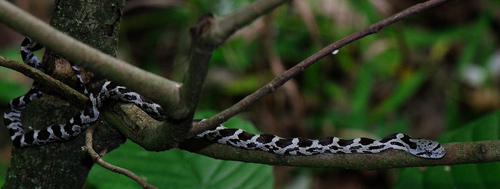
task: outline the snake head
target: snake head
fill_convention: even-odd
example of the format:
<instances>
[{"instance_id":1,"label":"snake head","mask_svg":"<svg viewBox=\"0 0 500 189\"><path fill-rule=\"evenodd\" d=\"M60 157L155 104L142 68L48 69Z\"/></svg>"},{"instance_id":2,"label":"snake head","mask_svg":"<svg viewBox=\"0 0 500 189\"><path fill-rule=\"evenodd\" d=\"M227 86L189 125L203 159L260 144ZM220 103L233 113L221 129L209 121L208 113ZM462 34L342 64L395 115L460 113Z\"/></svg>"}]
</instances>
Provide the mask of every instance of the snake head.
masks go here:
<instances>
[{"instance_id":1,"label":"snake head","mask_svg":"<svg viewBox=\"0 0 500 189\"><path fill-rule=\"evenodd\" d=\"M444 148L441 144L436 141L429 140L425 139L408 139L415 144L415 147L408 150L413 154L413 155L424 158L437 159L443 158L446 153Z\"/></svg>"}]
</instances>

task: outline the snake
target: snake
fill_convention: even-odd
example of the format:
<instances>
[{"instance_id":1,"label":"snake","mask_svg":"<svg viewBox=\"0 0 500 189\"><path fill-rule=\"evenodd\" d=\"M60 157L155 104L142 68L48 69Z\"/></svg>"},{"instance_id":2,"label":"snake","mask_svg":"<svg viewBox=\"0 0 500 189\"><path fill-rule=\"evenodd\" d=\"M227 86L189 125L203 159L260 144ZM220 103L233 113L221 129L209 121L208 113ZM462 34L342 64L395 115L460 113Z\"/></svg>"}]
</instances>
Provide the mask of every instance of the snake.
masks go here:
<instances>
[{"instance_id":1,"label":"snake","mask_svg":"<svg viewBox=\"0 0 500 189\"><path fill-rule=\"evenodd\" d=\"M240 129L227 128L220 124L213 129L203 131L195 136L212 142L250 150L258 150L281 155L312 155L329 153L336 154L348 154L359 153L376 154L388 150L401 150L419 158L440 159L446 154L444 147L436 141L418 138L414 138L402 133L391 134L379 140L367 138L344 139L336 137L326 137L318 139L298 138L285 138L269 134L253 134ZM4 114L4 122L9 132L14 146L21 148L39 146L55 142L62 142L71 140L80 134L90 125L96 122L100 114L99 109L111 100L129 103L133 103L153 118L159 120L164 120L166 117L164 109L159 105L137 93L129 90L123 86L117 85L110 81L106 81L101 85L90 92L88 92L83 82L79 69L70 62L72 68L77 77L78 90L89 97L85 107L65 123L49 125L43 129L25 131L21 119L22 112L26 105L42 96L43 92L43 85L35 81L30 89L26 94L14 99L8 104ZM27 36L21 44L21 55L25 64L44 72L39 59L32 53L44 47Z\"/></svg>"}]
</instances>

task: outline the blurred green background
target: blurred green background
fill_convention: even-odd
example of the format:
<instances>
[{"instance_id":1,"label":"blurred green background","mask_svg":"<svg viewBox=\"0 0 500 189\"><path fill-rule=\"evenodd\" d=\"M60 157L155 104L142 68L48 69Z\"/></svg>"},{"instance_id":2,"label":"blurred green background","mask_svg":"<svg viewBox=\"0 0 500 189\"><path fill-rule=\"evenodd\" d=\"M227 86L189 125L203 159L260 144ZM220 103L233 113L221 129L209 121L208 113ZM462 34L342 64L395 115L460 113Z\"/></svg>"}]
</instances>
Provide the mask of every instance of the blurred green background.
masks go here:
<instances>
[{"instance_id":1,"label":"blurred green background","mask_svg":"<svg viewBox=\"0 0 500 189\"><path fill-rule=\"evenodd\" d=\"M318 138L326 136L381 138L393 132L405 132L414 136L448 142L491 140L499 139L500 75L500 50L499 46L500 22L500 0L480 0L476 1L453 1L412 16L384 29L379 33L366 37L340 49L338 54L326 57L270 95L262 99L232 120L226 125L288 137L301 137ZM279 8L240 30L214 53L196 117L205 118L225 109L268 82L278 74L303 60L325 46L382 19L421 1L411 0L339 1L294 1ZM360 171L282 167L221 161L177 150L158 153L145 151L128 141L125 145L105 156L105 160L130 169L160 188L329 188L333 186L340 188L426 188L431 187L462 188L477 187L488 188L500 185L500 163L419 168L394 169L382 171ZM221 16L248 4L249 0L184 1L180 0L129 0L125 9L120 31L119 58L151 72L181 82L186 69L190 47L188 30L202 14L211 13ZM16 72L0 66L0 106L4 107L12 99L25 93L31 85L31 80ZM95 166L89 176L87 188L138 188L137 184L124 177ZM0 24L0 56L20 60L19 45L24 37ZM15 4L46 21L50 19L53 1L19 1ZM10 140L4 126L0 128L0 184L2 184L10 157Z\"/></svg>"}]
</instances>

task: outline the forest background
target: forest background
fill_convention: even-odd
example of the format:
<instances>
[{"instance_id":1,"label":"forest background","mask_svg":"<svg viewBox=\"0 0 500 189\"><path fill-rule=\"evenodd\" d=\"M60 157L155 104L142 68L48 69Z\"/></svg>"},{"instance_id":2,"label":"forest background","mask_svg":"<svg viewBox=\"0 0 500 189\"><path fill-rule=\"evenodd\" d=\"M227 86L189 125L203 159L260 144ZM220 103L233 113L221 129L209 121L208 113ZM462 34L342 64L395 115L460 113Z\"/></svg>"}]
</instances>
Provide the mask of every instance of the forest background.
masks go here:
<instances>
[{"instance_id":1,"label":"forest background","mask_svg":"<svg viewBox=\"0 0 500 189\"><path fill-rule=\"evenodd\" d=\"M260 100L227 124L237 127L243 125L254 132L271 133L281 136L317 138L327 136L380 138L394 132L403 132L418 137L450 142L492 140L500 138L499 120L500 94L500 50L499 45L500 23L500 1L463 1L450 2L407 18L373 35L366 37L340 49L338 53L322 60L272 94ZM235 103L264 84L283 71L316 52L324 46L421 1L401 0L340 1L295 1L279 8L239 31L214 53L196 117L201 118L209 117ZM192 181L193 177L203 182L236 186L249 188L258 183L264 186L291 187L351 186L366 187L411 186L418 182L422 187L445 178L448 184L456 185L460 182L487 186L499 183L493 179L500 174L500 165L496 163L433 167L435 172L413 168L378 171L360 171L298 168L248 164L216 161L224 175L218 180L210 175L200 178L202 168L191 168L194 174L178 174L197 163L213 160L177 150L158 153L146 152L129 141L124 146L105 156L105 160L129 169L146 178L155 186L163 186ZM190 48L189 27L193 26L201 15L212 12L217 15L224 15L252 1L175 1L145 1L133 0L127 2L120 29L118 57L150 72L178 81L182 81ZM25 93L31 87L31 80L21 74L0 66L0 106L4 107L12 99ZM95 166L89 176L88 185L103 188L109 186L136 186L133 181ZM19 54L20 43L24 37L0 24L0 56L21 60ZM52 1L19 1L16 5L47 22L53 9ZM2 126L0 130L0 185L9 163L11 145L6 129ZM136 163L148 159L147 165ZM240 175L236 179L230 175ZM443 169L447 174L440 174Z\"/></svg>"}]
</instances>

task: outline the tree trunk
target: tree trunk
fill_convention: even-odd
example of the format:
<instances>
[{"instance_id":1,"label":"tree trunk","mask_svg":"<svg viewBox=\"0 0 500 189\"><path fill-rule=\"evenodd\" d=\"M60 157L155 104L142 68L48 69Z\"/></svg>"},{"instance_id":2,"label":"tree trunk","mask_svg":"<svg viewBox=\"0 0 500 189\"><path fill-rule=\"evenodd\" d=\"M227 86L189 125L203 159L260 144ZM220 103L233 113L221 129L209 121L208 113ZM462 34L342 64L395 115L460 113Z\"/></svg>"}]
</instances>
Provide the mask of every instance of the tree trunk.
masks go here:
<instances>
[{"instance_id":1,"label":"tree trunk","mask_svg":"<svg viewBox=\"0 0 500 189\"><path fill-rule=\"evenodd\" d=\"M93 164L92 160L82 148L84 144L84 133L75 139L65 143L55 143L40 147L22 148L13 148L11 162L8 169L4 188L82 188ZM85 1L73 0L56 0L51 20L52 26L97 49L114 56L116 54L118 29L121 16L125 1L120 0ZM42 129L51 124L65 122L77 113L79 108L73 106L55 96L49 91L45 91L44 97L29 104L23 112L23 123L28 130L30 125L35 129ZM73 86L75 82L74 75L67 61L53 53L48 49L45 54L43 62L49 75ZM97 152L108 152L117 147L125 141L124 137L116 131L112 129L103 121L97 121L98 129L95 135L94 147ZM85 81L92 83L97 80L92 74L83 72Z\"/></svg>"}]
</instances>

